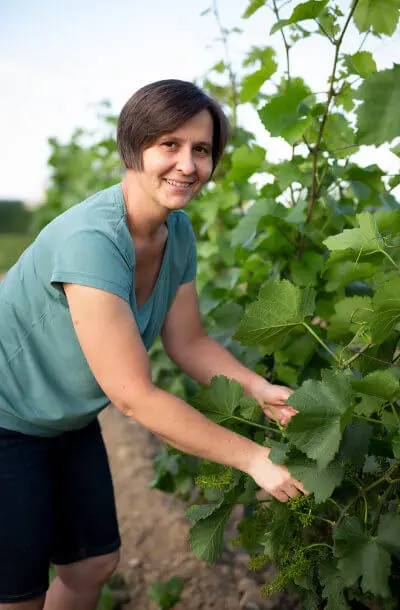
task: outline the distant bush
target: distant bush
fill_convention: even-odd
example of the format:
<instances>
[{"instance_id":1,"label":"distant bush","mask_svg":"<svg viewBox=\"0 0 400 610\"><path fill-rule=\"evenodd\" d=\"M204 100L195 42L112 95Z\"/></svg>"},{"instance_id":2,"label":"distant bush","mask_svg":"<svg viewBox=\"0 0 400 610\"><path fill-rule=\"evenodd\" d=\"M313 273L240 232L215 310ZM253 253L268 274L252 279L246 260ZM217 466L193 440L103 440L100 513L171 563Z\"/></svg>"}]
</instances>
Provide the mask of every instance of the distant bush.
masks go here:
<instances>
[{"instance_id":1,"label":"distant bush","mask_svg":"<svg viewBox=\"0 0 400 610\"><path fill-rule=\"evenodd\" d=\"M0 233L25 233L29 231L31 223L31 213L24 205L23 201L13 200L0 200Z\"/></svg>"}]
</instances>

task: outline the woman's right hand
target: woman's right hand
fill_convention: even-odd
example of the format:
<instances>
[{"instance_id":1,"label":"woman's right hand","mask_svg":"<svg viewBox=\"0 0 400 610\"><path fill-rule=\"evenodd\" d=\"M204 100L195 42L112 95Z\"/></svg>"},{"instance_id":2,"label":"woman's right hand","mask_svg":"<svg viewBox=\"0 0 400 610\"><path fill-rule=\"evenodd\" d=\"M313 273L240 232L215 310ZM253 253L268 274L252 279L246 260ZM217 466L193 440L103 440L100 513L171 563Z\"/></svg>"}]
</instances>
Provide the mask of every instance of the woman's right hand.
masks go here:
<instances>
[{"instance_id":1,"label":"woman's right hand","mask_svg":"<svg viewBox=\"0 0 400 610\"><path fill-rule=\"evenodd\" d=\"M280 501L287 502L290 498L298 496L302 493L308 495L309 493L304 488L303 484L291 476L287 468L284 466L273 464L268 457L271 450L258 445L258 449L248 469L248 473L260 487Z\"/></svg>"}]
</instances>

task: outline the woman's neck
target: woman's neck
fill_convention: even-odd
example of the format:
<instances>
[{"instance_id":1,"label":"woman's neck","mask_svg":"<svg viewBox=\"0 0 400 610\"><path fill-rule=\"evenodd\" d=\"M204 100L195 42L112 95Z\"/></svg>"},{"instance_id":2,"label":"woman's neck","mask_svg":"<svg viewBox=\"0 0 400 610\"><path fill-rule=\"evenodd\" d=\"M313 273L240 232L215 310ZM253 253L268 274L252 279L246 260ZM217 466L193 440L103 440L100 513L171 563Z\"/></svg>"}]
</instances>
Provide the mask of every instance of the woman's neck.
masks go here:
<instances>
[{"instance_id":1,"label":"woman's neck","mask_svg":"<svg viewBox=\"0 0 400 610\"><path fill-rule=\"evenodd\" d=\"M146 195L141 188L140 183L135 178L135 172L128 171L122 181L122 189L126 210L129 230L133 238L142 241L151 241L158 233L160 228L165 224L170 212L170 211L157 205L153 200L146 198Z\"/></svg>"}]
</instances>

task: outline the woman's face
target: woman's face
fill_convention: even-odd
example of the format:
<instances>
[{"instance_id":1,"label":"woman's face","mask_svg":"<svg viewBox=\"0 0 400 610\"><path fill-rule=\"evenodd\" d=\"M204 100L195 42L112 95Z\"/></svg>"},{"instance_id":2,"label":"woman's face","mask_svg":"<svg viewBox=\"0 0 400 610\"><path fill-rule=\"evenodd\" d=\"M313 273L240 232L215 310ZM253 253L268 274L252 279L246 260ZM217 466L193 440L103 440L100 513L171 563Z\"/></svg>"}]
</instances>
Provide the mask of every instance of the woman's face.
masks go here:
<instances>
[{"instance_id":1,"label":"woman's face","mask_svg":"<svg viewBox=\"0 0 400 610\"><path fill-rule=\"evenodd\" d=\"M210 113L206 110L200 112L177 129L170 133L162 135L149 147L143 151L142 156L143 171L137 173L137 179L144 193L160 206L170 210L184 208L194 196L198 194L202 187L208 180L212 172L212 157L213 123Z\"/></svg>"}]
</instances>

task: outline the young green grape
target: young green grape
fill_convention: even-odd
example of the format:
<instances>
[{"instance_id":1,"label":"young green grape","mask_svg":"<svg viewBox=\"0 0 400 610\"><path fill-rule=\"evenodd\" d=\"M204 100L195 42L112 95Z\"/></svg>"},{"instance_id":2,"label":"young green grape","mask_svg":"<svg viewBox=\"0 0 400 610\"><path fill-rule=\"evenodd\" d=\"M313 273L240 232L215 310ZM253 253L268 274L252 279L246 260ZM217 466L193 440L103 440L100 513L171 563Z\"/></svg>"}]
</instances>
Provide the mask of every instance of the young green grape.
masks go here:
<instances>
[{"instance_id":1,"label":"young green grape","mask_svg":"<svg viewBox=\"0 0 400 610\"><path fill-rule=\"evenodd\" d=\"M299 548L286 552L283 559L283 566L271 583L264 585L261 589L261 595L267 597L271 595L282 591L292 582L306 573L310 566L311 562L306 556L304 549L301 547L297 547Z\"/></svg>"},{"instance_id":2,"label":"young green grape","mask_svg":"<svg viewBox=\"0 0 400 610\"><path fill-rule=\"evenodd\" d=\"M315 506L315 502L313 496L300 496L289 499L288 506L291 512L296 515L303 527L308 527L314 522L315 518L312 512Z\"/></svg>"},{"instance_id":3,"label":"young green grape","mask_svg":"<svg viewBox=\"0 0 400 610\"><path fill-rule=\"evenodd\" d=\"M262 554L251 557L251 558L248 563L248 569L251 571L255 571L265 566L265 565L269 559L265 554Z\"/></svg>"}]
</instances>

